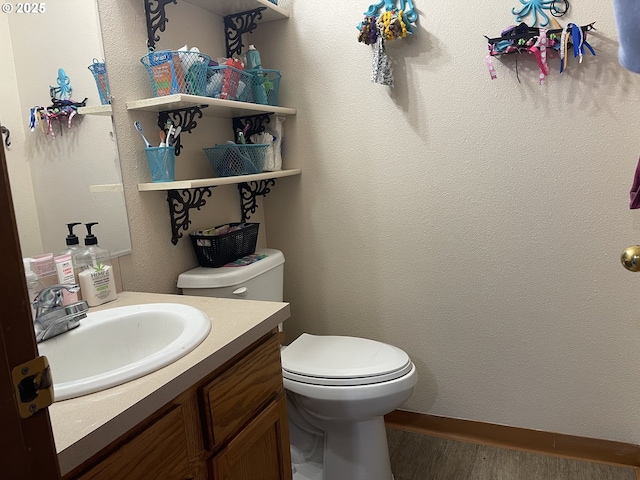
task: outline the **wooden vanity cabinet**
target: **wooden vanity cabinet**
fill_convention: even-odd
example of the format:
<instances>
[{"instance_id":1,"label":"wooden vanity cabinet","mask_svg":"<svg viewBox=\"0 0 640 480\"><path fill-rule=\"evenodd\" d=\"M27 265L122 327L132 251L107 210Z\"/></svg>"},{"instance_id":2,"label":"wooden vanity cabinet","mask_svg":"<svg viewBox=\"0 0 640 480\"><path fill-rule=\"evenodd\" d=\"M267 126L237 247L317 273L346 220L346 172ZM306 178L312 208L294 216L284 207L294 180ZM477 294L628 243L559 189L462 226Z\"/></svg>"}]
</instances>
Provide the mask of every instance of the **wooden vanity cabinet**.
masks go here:
<instances>
[{"instance_id":1,"label":"wooden vanity cabinet","mask_svg":"<svg viewBox=\"0 0 640 480\"><path fill-rule=\"evenodd\" d=\"M197 480L288 480L292 478L286 405L281 373L280 350L280 337L274 330L237 355L202 381L175 399L90 460L65 477L65 479L94 480L192 479Z\"/></svg>"}]
</instances>

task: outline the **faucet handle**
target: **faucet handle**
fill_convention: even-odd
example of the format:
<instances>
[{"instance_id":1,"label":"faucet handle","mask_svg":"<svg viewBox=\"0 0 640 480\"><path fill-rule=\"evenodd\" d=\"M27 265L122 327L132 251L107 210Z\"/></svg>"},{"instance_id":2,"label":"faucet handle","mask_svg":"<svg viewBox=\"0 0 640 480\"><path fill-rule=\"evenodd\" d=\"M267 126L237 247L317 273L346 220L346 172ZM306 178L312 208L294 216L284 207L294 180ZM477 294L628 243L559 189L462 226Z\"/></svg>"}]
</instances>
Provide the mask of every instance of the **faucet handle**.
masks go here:
<instances>
[{"instance_id":1,"label":"faucet handle","mask_svg":"<svg viewBox=\"0 0 640 480\"><path fill-rule=\"evenodd\" d=\"M62 306L63 296L63 290L66 290L71 293L75 293L79 291L80 288L78 284L63 285L59 284L46 287L38 293L33 303L36 307L36 317L37 317L51 310Z\"/></svg>"}]
</instances>

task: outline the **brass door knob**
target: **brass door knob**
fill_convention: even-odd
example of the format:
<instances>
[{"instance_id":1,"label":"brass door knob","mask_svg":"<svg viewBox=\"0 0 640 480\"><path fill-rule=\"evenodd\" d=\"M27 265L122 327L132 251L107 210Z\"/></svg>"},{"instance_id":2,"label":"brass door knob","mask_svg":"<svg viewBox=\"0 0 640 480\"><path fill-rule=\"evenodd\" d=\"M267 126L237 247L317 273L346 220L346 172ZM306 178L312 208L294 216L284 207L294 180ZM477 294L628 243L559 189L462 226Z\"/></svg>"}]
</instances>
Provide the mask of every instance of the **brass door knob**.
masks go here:
<instances>
[{"instance_id":1,"label":"brass door knob","mask_svg":"<svg viewBox=\"0 0 640 480\"><path fill-rule=\"evenodd\" d=\"M640 271L640 245L636 245L625 248L621 255L621 262L624 267L630 271L635 272Z\"/></svg>"}]
</instances>

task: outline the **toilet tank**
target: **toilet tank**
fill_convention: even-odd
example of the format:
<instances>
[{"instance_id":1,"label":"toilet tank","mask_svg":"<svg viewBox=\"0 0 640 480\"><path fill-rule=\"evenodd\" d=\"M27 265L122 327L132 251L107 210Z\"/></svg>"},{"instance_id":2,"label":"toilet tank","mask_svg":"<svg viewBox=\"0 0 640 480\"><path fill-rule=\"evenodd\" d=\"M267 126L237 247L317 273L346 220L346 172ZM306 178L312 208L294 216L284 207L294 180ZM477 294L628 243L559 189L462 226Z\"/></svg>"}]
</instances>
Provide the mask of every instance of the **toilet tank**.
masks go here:
<instances>
[{"instance_id":1,"label":"toilet tank","mask_svg":"<svg viewBox=\"0 0 640 480\"><path fill-rule=\"evenodd\" d=\"M212 268L198 267L183 273L179 275L177 285L184 295L271 301L281 302L283 298L283 285L284 259L282 252L274 249L258 249L255 254L266 254L266 257L246 266Z\"/></svg>"}]
</instances>

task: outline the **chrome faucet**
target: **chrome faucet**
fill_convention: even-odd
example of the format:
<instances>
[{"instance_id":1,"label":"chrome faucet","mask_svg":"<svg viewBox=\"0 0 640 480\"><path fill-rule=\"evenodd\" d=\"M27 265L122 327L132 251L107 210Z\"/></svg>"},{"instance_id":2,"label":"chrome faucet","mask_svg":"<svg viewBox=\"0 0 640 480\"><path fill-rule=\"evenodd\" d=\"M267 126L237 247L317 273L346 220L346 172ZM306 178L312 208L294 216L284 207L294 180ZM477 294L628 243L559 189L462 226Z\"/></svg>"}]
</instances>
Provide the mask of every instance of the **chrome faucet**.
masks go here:
<instances>
[{"instance_id":1,"label":"chrome faucet","mask_svg":"<svg viewBox=\"0 0 640 480\"><path fill-rule=\"evenodd\" d=\"M62 305L63 297L63 289L73 294L79 290L79 285L75 284L69 285L55 285L44 288L35 298L34 303L36 313L34 321L34 326L37 344L48 339L66 332L79 326L79 321L87 316L88 304L84 301L77 302L64 306Z\"/></svg>"}]
</instances>

